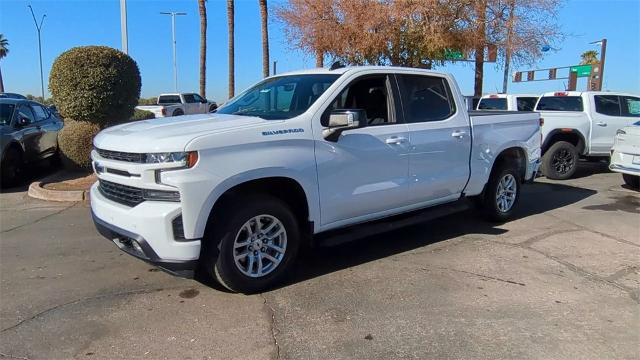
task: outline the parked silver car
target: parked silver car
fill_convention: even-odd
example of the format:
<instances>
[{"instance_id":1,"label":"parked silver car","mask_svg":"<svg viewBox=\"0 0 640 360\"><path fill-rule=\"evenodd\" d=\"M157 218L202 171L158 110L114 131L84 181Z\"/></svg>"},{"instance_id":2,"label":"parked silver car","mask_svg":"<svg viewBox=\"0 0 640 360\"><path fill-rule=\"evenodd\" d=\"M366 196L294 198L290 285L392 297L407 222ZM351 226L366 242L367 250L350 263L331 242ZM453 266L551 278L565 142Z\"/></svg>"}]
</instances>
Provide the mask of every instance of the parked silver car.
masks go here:
<instances>
[{"instance_id":1,"label":"parked silver car","mask_svg":"<svg viewBox=\"0 0 640 360\"><path fill-rule=\"evenodd\" d=\"M19 174L26 164L57 155L58 151L57 135L63 126L63 122L44 105L30 100L10 98L0 98L0 186L5 187L14 185L19 178Z\"/></svg>"}]
</instances>

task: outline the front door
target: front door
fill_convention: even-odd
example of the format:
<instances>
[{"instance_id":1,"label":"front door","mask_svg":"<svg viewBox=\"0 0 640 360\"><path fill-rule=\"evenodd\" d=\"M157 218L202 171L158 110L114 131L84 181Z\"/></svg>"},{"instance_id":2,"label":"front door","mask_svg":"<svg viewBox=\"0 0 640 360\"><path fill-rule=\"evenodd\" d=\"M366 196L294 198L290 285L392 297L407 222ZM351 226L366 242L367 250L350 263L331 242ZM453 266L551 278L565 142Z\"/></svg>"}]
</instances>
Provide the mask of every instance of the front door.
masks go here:
<instances>
[{"instance_id":1,"label":"front door","mask_svg":"<svg viewBox=\"0 0 640 360\"><path fill-rule=\"evenodd\" d=\"M368 220L407 205L407 184L409 137L406 124L400 122L396 109L397 102L394 100L397 89L391 86L390 78L386 75L372 75L358 78L341 90L324 113L321 123L325 128L328 124L328 117L331 110L338 109L365 110L367 123L365 127L345 131L334 141L323 139L321 131L316 133L316 154L322 225L327 228L340 226L342 224Z\"/></svg>"},{"instance_id":2,"label":"front door","mask_svg":"<svg viewBox=\"0 0 640 360\"><path fill-rule=\"evenodd\" d=\"M471 130L467 114L461 109L456 109L456 103L447 79L443 77L432 75L397 74L404 112L404 118L407 123L410 136L409 175L409 190L411 204L430 204L444 202L456 199L460 196L469 178L469 163L471 148Z\"/></svg>"},{"instance_id":3,"label":"front door","mask_svg":"<svg viewBox=\"0 0 640 360\"><path fill-rule=\"evenodd\" d=\"M628 102L626 99L616 95L594 95L592 103L593 108L591 112L593 114L592 119L591 146L590 153L595 154L609 155L617 130L630 125L638 119L628 115L628 111L622 112L628 109Z\"/></svg>"}]
</instances>

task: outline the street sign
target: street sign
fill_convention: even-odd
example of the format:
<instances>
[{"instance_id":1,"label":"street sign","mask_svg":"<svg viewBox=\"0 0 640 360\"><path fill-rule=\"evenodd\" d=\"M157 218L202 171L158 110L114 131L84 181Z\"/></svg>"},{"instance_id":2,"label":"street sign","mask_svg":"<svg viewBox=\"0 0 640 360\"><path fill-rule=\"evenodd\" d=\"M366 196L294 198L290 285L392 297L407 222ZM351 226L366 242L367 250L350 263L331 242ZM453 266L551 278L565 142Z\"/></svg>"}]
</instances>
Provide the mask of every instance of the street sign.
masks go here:
<instances>
[{"instance_id":1,"label":"street sign","mask_svg":"<svg viewBox=\"0 0 640 360\"><path fill-rule=\"evenodd\" d=\"M450 60L462 60L464 59L464 55L462 51L453 49L445 49L445 54L444 52L445 59Z\"/></svg>"},{"instance_id":2,"label":"street sign","mask_svg":"<svg viewBox=\"0 0 640 360\"><path fill-rule=\"evenodd\" d=\"M586 65L582 65L574 66L570 67L570 72L576 73L577 77L588 77L591 75L592 65L588 64Z\"/></svg>"}]
</instances>

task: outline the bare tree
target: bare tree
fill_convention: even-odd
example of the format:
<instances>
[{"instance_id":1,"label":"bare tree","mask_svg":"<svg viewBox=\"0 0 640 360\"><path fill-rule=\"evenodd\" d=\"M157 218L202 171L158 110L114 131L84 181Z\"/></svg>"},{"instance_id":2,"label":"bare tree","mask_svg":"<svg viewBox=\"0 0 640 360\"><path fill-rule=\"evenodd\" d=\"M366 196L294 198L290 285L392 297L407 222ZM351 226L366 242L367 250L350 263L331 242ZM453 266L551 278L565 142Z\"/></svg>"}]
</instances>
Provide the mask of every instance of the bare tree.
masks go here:
<instances>
[{"instance_id":1,"label":"bare tree","mask_svg":"<svg viewBox=\"0 0 640 360\"><path fill-rule=\"evenodd\" d=\"M207 34L207 18L205 2L207 0L198 0L200 20L200 81L199 85L200 89L200 96L206 99L206 46L207 42L206 38Z\"/></svg>"},{"instance_id":2,"label":"bare tree","mask_svg":"<svg viewBox=\"0 0 640 360\"><path fill-rule=\"evenodd\" d=\"M259 4L261 17L262 46L262 55L263 75L265 78L269 76L269 48L268 25L268 15L267 0L259 0Z\"/></svg>"},{"instance_id":3,"label":"bare tree","mask_svg":"<svg viewBox=\"0 0 640 360\"><path fill-rule=\"evenodd\" d=\"M234 0L227 0L227 8L228 30L228 65L229 69L228 78L228 97L233 98L235 94L235 81L234 44Z\"/></svg>"}]
</instances>

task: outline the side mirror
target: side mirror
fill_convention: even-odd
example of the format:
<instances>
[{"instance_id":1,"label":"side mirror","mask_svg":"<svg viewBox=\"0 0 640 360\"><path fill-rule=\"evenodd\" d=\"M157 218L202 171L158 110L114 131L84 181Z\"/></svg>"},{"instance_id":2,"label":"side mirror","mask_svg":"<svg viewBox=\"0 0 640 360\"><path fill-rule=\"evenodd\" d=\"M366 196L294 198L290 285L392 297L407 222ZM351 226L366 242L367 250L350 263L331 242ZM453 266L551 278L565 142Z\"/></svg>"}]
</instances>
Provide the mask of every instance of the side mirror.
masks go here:
<instances>
[{"instance_id":1,"label":"side mirror","mask_svg":"<svg viewBox=\"0 0 640 360\"><path fill-rule=\"evenodd\" d=\"M323 131L324 138L329 141L337 141L341 133L346 130L362 127L366 124L366 115L364 110L358 109L340 109L338 110L333 110L329 115L328 128Z\"/></svg>"},{"instance_id":2,"label":"side mirror","mask_svg":"<svg viewBox=\"0 0 640 360\"><path fill-rule=\"evenodd\" d=\"M18 127L22 127L26 126L30 124L30 120L28 118L20 116L18 119L17 123Z\"/></svg>"}]
</instances>

